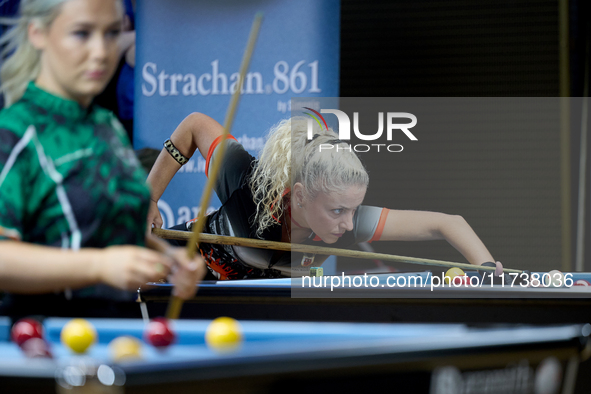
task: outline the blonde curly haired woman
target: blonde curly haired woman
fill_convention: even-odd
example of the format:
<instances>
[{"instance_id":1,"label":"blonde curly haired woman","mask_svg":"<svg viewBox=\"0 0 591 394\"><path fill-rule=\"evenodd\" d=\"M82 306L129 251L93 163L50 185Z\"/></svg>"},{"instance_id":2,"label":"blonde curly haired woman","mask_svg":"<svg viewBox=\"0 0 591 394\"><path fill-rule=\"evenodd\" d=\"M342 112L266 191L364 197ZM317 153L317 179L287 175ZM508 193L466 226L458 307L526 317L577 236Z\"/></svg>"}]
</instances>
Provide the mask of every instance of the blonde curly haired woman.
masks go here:
<instances>
[{"instance_id":1,"label":"blonde curly haired woman","mask_svg":"<svg viewBox=\"0 0 591 394\"><path fill-rule=\"evenodd\" d=\"M216 192L222 203L221 208L208 216L206 227L208 233L323 246L346 247L360 242L396 240L409 241L445 239L460 252L471 264L480 265L487 262L497 267L497 275L502 271L501 263L493 263L493 258L485 246L465 220L460 216L434 212L393 210L362 205L369 182L368 174L356 154L345 149L318 150L321 144L344 144L332 130L315 130L313 139L308 140L308 118L295 117L280 122L271 129L258 160L251 156L233 137L229 137L226 155L223 159L221 174L216 182ZM213 161L224 129L220 124L204 114L193 113L182 121L165 145L148 177L148 181L152 186L152 201L148 218L148 226L162 227L162 222L157 203L173 176L194 153L197 148L206 160L206 175ZM201 251L211 272L220 279L265 278L303 274L306 270L297 268L300 264L292 264L290 254L250 248L201 244ZM192 226L190 222L172 228L187 231Z\"/></svg>"}]
</instances>

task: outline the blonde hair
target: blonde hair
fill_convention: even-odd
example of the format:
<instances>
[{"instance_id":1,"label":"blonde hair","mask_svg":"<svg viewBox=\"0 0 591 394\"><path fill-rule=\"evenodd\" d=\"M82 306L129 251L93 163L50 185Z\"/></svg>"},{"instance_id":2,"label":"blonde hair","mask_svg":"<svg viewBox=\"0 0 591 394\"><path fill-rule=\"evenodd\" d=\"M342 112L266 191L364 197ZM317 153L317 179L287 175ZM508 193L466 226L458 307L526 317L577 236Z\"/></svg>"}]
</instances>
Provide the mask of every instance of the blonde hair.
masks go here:
<instances>
[{"instance_id":1,"label":"blonde hair","mask_svg":"<svg viewBox=\"0 0 591 394\"><path fill-rule=\"evenodd\" d=\"M339 140L337 134L331 129L322 129L304 117L294 117L282 121L271 128L255 169L250 180L250 186L257 208L255 220L257 224L257 235L261 236L263 231L278 221L285 208L282 199L286 191L298 182L303 184L307 199L313 199L320 193L341 192L351 185L368 186L369 177L363 165L355 153L345 148L347 144ZM320 150L320 144L330 144L336 148ZM312 127L314 138L308 141L308 126ZM339 145L338 152L335 145Z\"/></svg>"},{"instance_id":2,"label":"blonde hair","mask_svg":"<svg viewBox=\"0 0 591 394\"><path fill-rule=\"evenodd\" d=\"M40 71L40 51L35 48L28 39L28 28L31 23L36 23L41 29L47 29L59 14L61 5L70 0L21 0L19 8L19 16L12 18L0 18L0 23L11 27L0 39L2 63L0 70L0 90L4 95L6 108L19 100L25 91L29 81L36 79Z\"/></svg>"},{"instance_id":3,"label":"blonde hair","mask_svg":"<svg viewBox=\"0 0 591 394\"><path fill-rule=\"evenodd\" d=\"M0 69L0 79L1 83L0 90L4 95L5 101L5 106L9 106L21 98L29 81L36 78L40 70L40 53L30 42L28 38L28 27L30 23L37 23L43 28L47 28L59 13L61 4L69 0L21 0L19 8L19 16L14 18L0 18L0 24L12 26L0 39L0 44L3 48L2 53L2 65Z\"/></svg>"}]
</instances>

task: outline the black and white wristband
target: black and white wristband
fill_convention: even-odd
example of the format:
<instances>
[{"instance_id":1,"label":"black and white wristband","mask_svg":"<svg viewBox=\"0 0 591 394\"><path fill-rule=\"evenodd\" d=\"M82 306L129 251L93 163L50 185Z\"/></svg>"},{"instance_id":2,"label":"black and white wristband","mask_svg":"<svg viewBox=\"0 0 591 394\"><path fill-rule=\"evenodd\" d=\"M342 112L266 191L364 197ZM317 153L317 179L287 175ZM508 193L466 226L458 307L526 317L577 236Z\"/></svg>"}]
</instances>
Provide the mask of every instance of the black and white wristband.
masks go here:
<instances>
[{"instance_id":1,"label":"black and white wristband","mask_svg":"<svg viewBox=\"0 0 591 394\"><path fill-rule=\"evenodd\" d=\"M170 139L168 139L163 144L165 148L174 159L182 166L188 162L190 158L188 158L181 153L174 145Z\"/></svg>"}]
</instances>

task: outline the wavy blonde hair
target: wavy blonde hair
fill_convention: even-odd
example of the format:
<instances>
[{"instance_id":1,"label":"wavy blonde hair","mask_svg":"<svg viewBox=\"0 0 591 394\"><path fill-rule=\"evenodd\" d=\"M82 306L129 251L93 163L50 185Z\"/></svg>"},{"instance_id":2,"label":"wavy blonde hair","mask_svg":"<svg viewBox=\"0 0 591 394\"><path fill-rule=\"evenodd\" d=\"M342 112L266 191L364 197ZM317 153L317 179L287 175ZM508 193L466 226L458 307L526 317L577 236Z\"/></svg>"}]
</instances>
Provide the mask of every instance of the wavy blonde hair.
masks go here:
<instances>
[{"instance_id":1,"label":"wavy blonde hair","mask_svg":"<svg viewBox=\"0 0 591 394\"><path fill-rule=\"evenodd\" d=\"M338 135L331 129L322 129L310 119L303 117L294 117L280 122L269 131L265 145L260 153L258 162L249 182L257 208L255 220L257 224L257 236L261 236L264 230L276 223L286 208L282 202L283 197L288 189L292 188L295 183L301 183L304 187L307 199L313 199L320 193L341 192L352 185L368 186L369 177L363 165L355 153L347 149L327 149L320 151L320 144L339 145L339 148L345 148L348 144L338 140ZM311 124L314 136L313 140L308 140L308 128Z\"/></svg>"},{"instance_id":2,"label":"wavy blonde hair","mask_svg":"<svg viewBox=\"0 0 591 394\"><path fill-rule=\"evenodd\" d=\"M40 51L35 48L28 39L28 27L31 23L35 23L43 29L47 29L59 14L62 4L70 0L21 0L19 8L19 16L14 18L0 18L0 24L10 26L9 30L0 38L2 65L0 69L0 90L4 95L6 108L19 100L25 91L29 81L36 79L40 71Z\"/></svg>"}]
</instances>

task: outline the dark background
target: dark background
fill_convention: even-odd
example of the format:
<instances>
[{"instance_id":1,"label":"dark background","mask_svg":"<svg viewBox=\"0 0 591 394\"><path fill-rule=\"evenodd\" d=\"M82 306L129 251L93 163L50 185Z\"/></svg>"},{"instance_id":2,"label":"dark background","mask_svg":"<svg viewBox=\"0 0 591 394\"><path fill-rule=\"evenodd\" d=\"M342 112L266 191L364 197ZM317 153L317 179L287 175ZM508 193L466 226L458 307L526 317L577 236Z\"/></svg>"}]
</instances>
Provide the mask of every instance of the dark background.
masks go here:
<instances>
[{"instance_id":1,"label":"dark background","mask_svg":"<svg viewBox=\"0 0 591 394\"><path fill-rule=\"evenodd\" d=\"M341 71L340 91L342 97L557 97L561 95L580 96L584 94L586 53L589 40L589 2L574 0L568 1L567 78L561 91L560 67L559 2L555 0L477 1L381 1L343 0L341 4ZM562 202L560 132L557 127L555 134L498 133L492 147L490 132L475 128L470 147L471 151L456 156L434 151L427 161L407 153L408 160L399 159L386 171L367 162L371 181L366 203L401 209L439 210L464 216L480 236L496 259L503 261L507 267L547 270L553 269L574 270L581 125L581 99L570 104L570 146L566 160L570 165L569 204ZM372 243L376 251L404 255L462 261L462 257L445 242L426 243ZM585 256L589 256L589 209L591 200L587 173L585 180L586 199L585 228ZM564 247L562 238L564 215L570 224L570 241ZM351 270L353 262L341 259L338 268ZM485 185L489 192L475 193L473 184ZM585 271L591 269L586 257ZM393 196L393 185L400 185Z\"/></svg>"}]
</instances>

